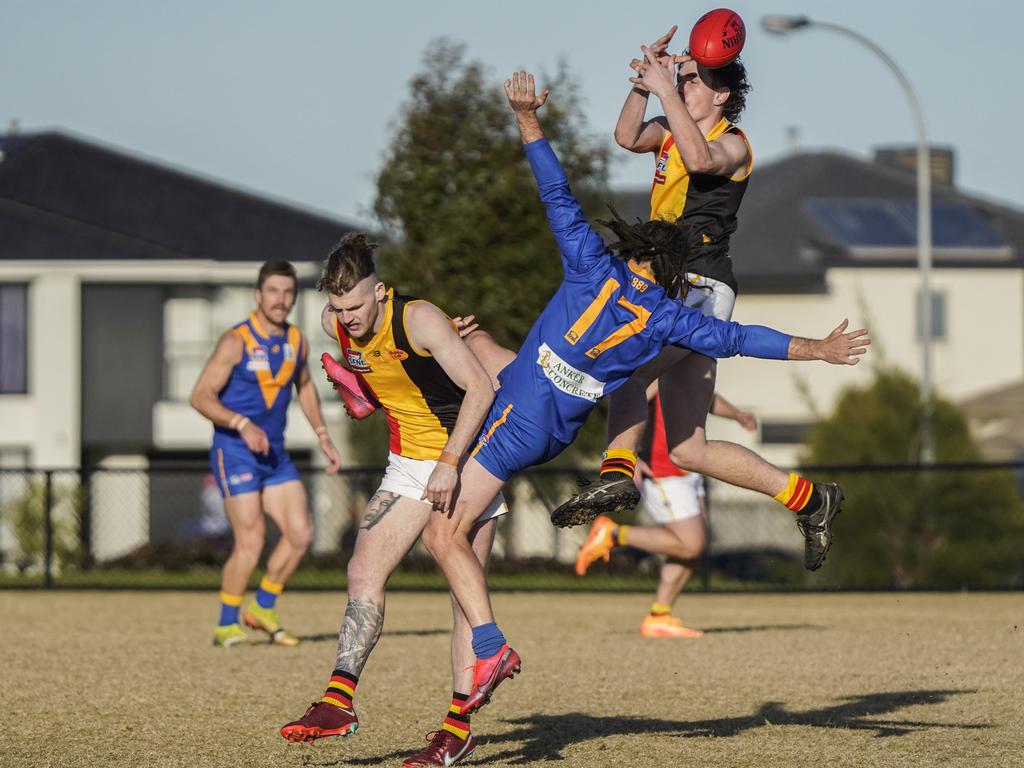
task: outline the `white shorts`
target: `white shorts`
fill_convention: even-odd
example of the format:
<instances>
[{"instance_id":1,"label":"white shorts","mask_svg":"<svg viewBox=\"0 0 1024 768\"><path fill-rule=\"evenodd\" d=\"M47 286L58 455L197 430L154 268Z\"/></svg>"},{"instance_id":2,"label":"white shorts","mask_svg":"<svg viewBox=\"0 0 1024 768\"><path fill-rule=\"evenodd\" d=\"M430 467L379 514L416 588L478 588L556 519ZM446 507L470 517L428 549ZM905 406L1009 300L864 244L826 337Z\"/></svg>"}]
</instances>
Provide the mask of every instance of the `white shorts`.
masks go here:
<instances>
[{"instance_id":1,"label":"white shorts","mask_svg":"<svg viewBox=\"0 0 1024 768\"><path fill-rule=\"evenodd\" d=\"M645 508L655 524L663 524L692 518L701 515L700 501L705 495L703 477L696 473L688 473L681 476L673 476L654 479L644 479L641 492Z\"/></svg>"},{"instance_id":2,"label":"white shorts","mask_svg":"<svg viewBox=\"0 0 1024 768\"><path fill-rule=\"evenodd\" d=\"M699 309L706 316L710 316L723 320L730 320L733 312L736 296L731 287L723 282L691 273L686 273L686 280L689 285L688 291L683 303L687 306Z\"/></svg>"},{"instance_id":3,"label":"white shorts","mask_svg":"<svg viewBox=\"0 0 1024 768\"><path fill-rule=\"evenodd\" d=\"M389 453L388 463L385 473L378 490L389 492L426 504L422 497L426 484L437 463L435 460L418 460ZM503 496L499 492L476 521L481 522L500 516L508 511Z\"/></svg>"}]
</instances>

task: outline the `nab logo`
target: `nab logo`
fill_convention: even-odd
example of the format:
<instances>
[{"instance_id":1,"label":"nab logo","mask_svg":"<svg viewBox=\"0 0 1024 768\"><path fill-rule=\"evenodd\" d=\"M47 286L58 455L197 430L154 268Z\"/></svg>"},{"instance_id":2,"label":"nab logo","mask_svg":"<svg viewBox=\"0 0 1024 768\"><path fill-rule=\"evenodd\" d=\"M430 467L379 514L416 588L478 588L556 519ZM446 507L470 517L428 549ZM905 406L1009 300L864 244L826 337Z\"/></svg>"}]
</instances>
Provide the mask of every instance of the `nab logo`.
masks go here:
<instances>
[{"instance_id":1,"label":"nab logo","mask_svg":"<svg viewBox=\"0 0 1024 768\"><path fill-rule=\"evenodd\" d=\"M296 351L294 346L287 342L284 346L284 359L287 361L294 361L296 358Z\"/></svg>"}]
</instances>

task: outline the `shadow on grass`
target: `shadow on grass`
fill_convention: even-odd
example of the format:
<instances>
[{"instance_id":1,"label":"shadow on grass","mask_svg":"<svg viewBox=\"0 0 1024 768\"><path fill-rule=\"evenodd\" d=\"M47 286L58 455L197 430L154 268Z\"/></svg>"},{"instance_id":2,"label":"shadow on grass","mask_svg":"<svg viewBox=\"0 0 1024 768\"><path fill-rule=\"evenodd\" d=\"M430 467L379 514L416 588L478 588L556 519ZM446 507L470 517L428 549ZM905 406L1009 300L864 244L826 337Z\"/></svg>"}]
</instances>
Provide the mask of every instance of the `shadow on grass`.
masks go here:
<instances>
[{"instance_id":1,"label":"shadow on grass","mask_svg":"<svg viewBox=\"0 0 1024 768\"><path fill-rule=\"evenodd\" d=\"M871 693L849 697L836 705L803 711L790 710L781 702L765 702L751 715L692 721L683 721L625 716L596 716L582 713L538 714L506 721L517 727L504 734L483 737L472 762L483 765L499 762L518 764L565 760L564 750L572 745L611 736L638 736L654 734L682 737L732 737L763 726L791 725L869 731L876 737L895 737L922 730L939 728L980 729L992 727L986 724L925 722L916 720L889 720L880 718L907 707L940 704L954 696L975 693L975 690L921 690L915 691ZM409 756L417 747L410 745L410 751L357 759L336 758L320 761L304 754L302 764L312 766L374 765Z\"/></svg>"},{"instance_id":2,"label":"shadow on grass","mask_svg":"<svg viewBox=\"0 0 1024 768\"><path fill-rule=\"evenodd\" d=\"M826 628L819 625L808 624L774 624L709 627L702 628L705 634L745 633L754 632L801 630L820 630Z\"/></svg>"},{"instance_id":3,"label":"shadow on grass","mask_svg":"<svg viewBox=\"0 0 1024 768\"><path fill-rule=\"evenodd\" d=\"M451 629L432 629L383 630L383 636L392 636L396 637L407 636L424 637L451 634ZM338 638L338 632L327 634L326 633L303 635L298 638L304 642L317 642L332 641L336 642Z\"/></svg>"}]
</instances>

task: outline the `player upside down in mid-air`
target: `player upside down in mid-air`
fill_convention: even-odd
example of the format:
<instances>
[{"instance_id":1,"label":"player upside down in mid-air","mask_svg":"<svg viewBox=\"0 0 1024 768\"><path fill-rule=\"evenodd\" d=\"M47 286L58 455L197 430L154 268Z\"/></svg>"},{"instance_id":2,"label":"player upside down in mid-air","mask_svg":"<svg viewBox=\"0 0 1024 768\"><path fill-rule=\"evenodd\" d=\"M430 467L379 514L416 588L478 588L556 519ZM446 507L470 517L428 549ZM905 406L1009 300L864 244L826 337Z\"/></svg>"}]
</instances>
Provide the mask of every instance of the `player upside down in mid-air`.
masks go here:
<instances>
[{"instance_id":1,"label":"player upside down in mid-air","mask_svg":"<svg viewBox=\"0 0 1024 768\"><path fill-rule=\"evenodd\" d=\"M390 435L388 466L380 486L368 504L359 526L354 553L348 565L348 601L339 635L336 660L326 691L300 718L281 727L281 735L291 741L311 741L328 736L347 736L359 727L352 701L364 666L380 636L384 620L385 588L390 574L419 537L433 509L443 513L449 509L456 488L460 459L473 442L495 395L490 379L443 312L429 302L397 294L378 279L373 261L373 246L362 233L347 234L326 259L318 287L329 295L322 317L323 330L340 344L345 368L325 354L324 365L354 418L366 417L379 404L387 413ZM455 601L451 653L454 692L441 728L431 734L426 749L404 761L404 766L453 765L471 755L477 743L461 705L470 690L474 660L469 623ZM497 516L507 511L500 494L495 493L469 530L468 543L480 568L484 568L493 542Z\"/></svg>"},{"instance_id":2,"label":"player upside down in mid-air","mask_svg":"<svg viewBox=\"0 0 1024 768\"><path fill-rule=\"evenodd\" d=\"M637 368L656 357L665 346L680 345L713 357L743 355L782 360L824 360L837 364L851 364L864 350L866 331L843 333L845 322L824 340L797 338L761 326L747 326L707 317L675 300L689 246L679 227L659 220L630 225L618 219L608 224L619 239L609 248L586 220L561 167L544 136L537 114L549 94L536 95L533 76L521 71L506 82L505 89L562 258L565 278L532 328L518 354L499 372L500 387L477 444L462 466L458 496L451 513L433 513L424 532L424 543L444 571L456 601L472 627L473 649L477 657L472 688L461 710L470 713L487 702L496 686L520 669L520 655L508 646L492 614L484 570L472 549L470 535L481 514L511 474L554 458L571 443L598 400L624 383ZM500 347L495 355L477 353L486 368L488 359L502 359ZM484 346L490 337L479 334Z\"/></svg>"}]
</instances>

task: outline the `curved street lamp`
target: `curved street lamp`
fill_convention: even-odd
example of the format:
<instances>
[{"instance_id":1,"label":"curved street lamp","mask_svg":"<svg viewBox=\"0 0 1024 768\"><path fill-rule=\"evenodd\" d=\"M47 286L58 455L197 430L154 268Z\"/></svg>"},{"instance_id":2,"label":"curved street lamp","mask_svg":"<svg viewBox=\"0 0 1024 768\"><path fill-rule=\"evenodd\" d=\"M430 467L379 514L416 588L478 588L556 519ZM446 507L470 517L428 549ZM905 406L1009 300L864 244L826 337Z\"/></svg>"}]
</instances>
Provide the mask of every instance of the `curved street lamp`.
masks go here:
<instances>
[{"instance_id":1,"label":"curved street lamp","mask_svg":"<svg viewBox=\"0 0 1024 768\"><path fill-rule=\"evenodd\" d=\"M932 413L933 372L932 367L932 308L930 286L930 274L932 263L931 183L929 148L924 117L918 98L906 76L889 55L871 40L857 32L836 24L811 20L805 16L768 15L761 18L761 27L767 32L780 35L812 27L836 32L857 41L877 55L896 77L908 100L915 125L917 141L916 175L917 181L917 258L920 280L919 322L922 338L920 392L922 412L920 459L929 464L935 459Z\"/></svg>"}]
</instances>

